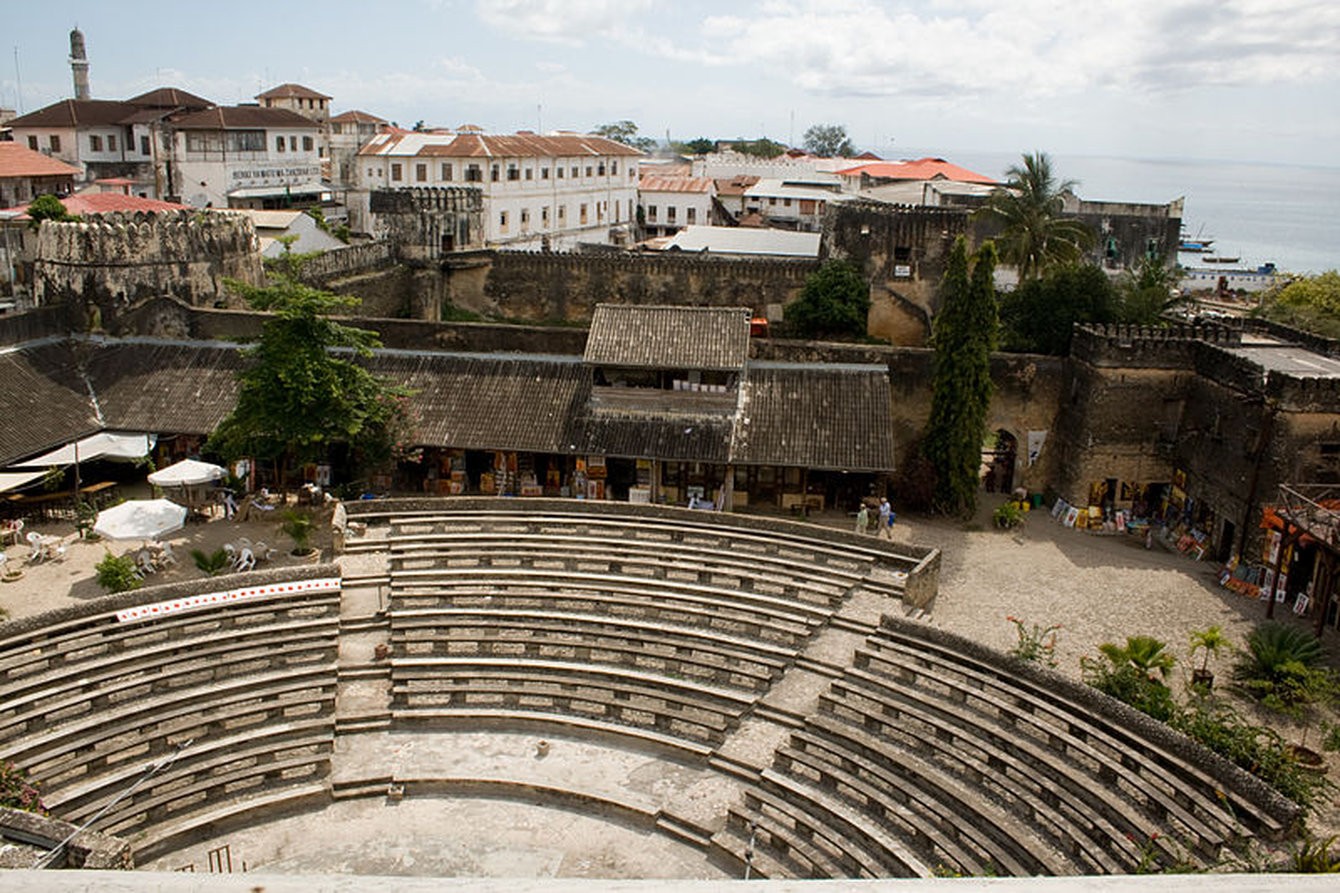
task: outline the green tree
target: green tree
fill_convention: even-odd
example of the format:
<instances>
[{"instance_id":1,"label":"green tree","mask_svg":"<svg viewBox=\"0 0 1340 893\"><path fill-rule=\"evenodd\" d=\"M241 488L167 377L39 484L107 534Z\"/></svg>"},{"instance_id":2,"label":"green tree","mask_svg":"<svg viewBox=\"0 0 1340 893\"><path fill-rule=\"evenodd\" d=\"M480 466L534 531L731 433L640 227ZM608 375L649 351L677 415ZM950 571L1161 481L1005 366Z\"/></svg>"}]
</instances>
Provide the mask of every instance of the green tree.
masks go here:
<instances>
[{"instance_id":1,"label":"green tree","mask_svg":"<svg viewBox=\"0 0 1340 893\"><path fill-rule=\"evenodd\" d=\"M77 221L81 219L78 215L71 214L56 196L49 194L42 194L33 199L28 206L26 212L30 219L30 229L39 230L42 221L49 220L60 222Z\"/></svg>"},{"instance_id":2,"label":"green tree","mask_svg":"<svg viewBox=\"0 0 1340 893\"><path fill-rule=\"evenodd\" d=\"M775 158L782 155L788 147L764 137L756 140L737 139L732 144L734 151L750 156L768 159Z\"/></svg>"},{"instance_id":3,"label":"green tree","mask_svg":"<svg viewBox=\"0 0 1340 893\"><path fill-rule=\"evenodd\" d=\"M1109 323L1118 321L1118 300L1112 282L1103 270L1093 265L1071 265L1052 269L1040 278L1023 282L1015 289L1002 295L1000 302L1000 318L1003 348L1012 351L1064 355L1068 353L1074 323Z\"/></svg>"},{"instance_id":4,"label":"green tree","mask_svg":"<svg viewBox=\"0 0 1340 893\"><path fill-rule=\"evenodd\" d=\"M1116 285L1116 293L1119 299L1119 314L1121 322L1143 325L1156 325L1164 322L1163 314L1183 303L1183 299L1177 292L1178 273L1176 267L1165 263L1163 258L1144 256L1134 270L1123 271Z\"/></svg>"},{"instance_id":5,"label":"green tree","mask_svg":"<svg viewBox=\"0 0 1340 893\"><path fill-rule=\"evenodd\" d=\"M1295 279L1266 293L1259 308L1254 311L1256 315L1332 338L1340 338L1340 272L1332 270L1316 276Z\"/></svg>"},{"instance_id":6,"label":"green tree","mask_svg":"<svg viewBox=\"0 0 1340 893\"><path fill-rule=\"evenodd\" d=\"M705 137L700 137L682 144L682 150L684 154L701 155L712 154L717 149L714 141Z\"/></svg>"},{"instance_id":7,"label":"green tree","mask_svg":"<svg viewBox=\"0 0 1340 893\"><path fill-rule=\"evenodd\" d=\"M993 387L990 375L990 354L995 346L997 334L997 305L993 281L996 258L995 248L989 241L979 249L970 268L966 238L957 238L939 288L940 309L934 320L932 343L935 352L931 411L921 448L934 473L932 509L947 514L971 515L976 506L981 450Z\"/></svg>"},{"instance_id":8,"label":"green tree","mask_svg":"<svg viewBox=\"0 0 1340 893\"><path fill-rule=\"evenodd\" d=\"M807 278L799 298L784 308L784 320L801 337L824 339L833 338L859 338L866 334L868 313L870 308L869 287L857 268L847 261L830 259Z\"/></svg>"},{"instance_id":9,"label":"green tree","mask_svg":"<svg viewBox=\"0 0 1340 893\"><path fill-rule=\"evenodd\" d=\"M136 572L136 561L128 555L115 556L109 550L95 566L96 578L97 583L111 594L140 588L143 584L143 580Z\"/></svg>"},{"instance_id":10,"label":"green tree","mask_svg":"<svg viewBox=\"0 0 1340 893\"><path fill-rule=\"evenodd\" d=\"M345 445L362 465L376 465L389 459L403 413L404 391L383 382L355 363L331 353L340 348L366 358L379 343L374 332L340 324L329 319L329 313L356 306L360 301L307 286L298 279L304 257L286 254L271 271L271 284L258 287L235 281L227 282L253 309L274 314L263 326L257 345L243 350L250 363L239 375L240 391L236 407L211 434L206 449L230 460L246 456L277 463L279 472L291 465L325 458L333 445Z\"/></svg>"},{"instance_id":11,"label":"green tree","mask_svg":"<svg viewBox=\"0 0 1340 893\"><path fill-rule=\"evenodd\" d=\"M831 124L815 124L805 131L803 144L806 151L818 157L849 157L856 154L855 148L851 142L843 125Z\"/></svg>"},{"instance_id":12,"label":"green tree","mask_svg":"<svg viewBox=\"0 0 1340 893\"><path fill-rule=\"evenodd\" d=\"M622 120L601 125L593 129L592 133L624 144L643 152L651 153L656 149L656 140L638 135L638 126L630 120Z\"/></svg>"},{"instance_id":13,"label":"green tree","mask_svg":"<svg viewBox=\"0 0 1340 893\"><path fill-rule=\"evenodd\" d=\"M1079 220L1062 217L1064 203L1063 194L1072 190L1079 184L1073 180L1057 181L1047 154L1040 152L1024 156L1022 165L1011 166L1006 172L1006 183L992 192L976 217L997 223L1001 233L996 237L1002 262L1015 267L1022 282L1035 278L1054 266L1077 263L1095 240L1092 231Z\"/></svg>"}]
</instances>

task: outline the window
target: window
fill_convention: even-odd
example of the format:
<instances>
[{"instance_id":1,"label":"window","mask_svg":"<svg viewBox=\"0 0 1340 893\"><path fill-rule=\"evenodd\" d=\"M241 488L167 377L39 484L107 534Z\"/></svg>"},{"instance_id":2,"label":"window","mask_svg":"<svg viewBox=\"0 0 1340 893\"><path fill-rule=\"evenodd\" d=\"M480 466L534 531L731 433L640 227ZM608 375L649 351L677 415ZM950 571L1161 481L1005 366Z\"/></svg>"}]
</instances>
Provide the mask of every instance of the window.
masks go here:
<instances>
[{"instance_id":1,"label":"window","mask_svg":"<svg viewBox=\"0 0 1340 893\"><path fill-rule=\"evenodd\" d=\"M101 135L90 135L89 139L90 147L90 151L95 152L103 152L103 141Z\"/></svg>"},{"instance_id":2,"label":"window","mask_svg":"<svg viewBox=\"0 0 1340 893\"><path fill-rule=\"evenodd\" d=\"M560 225L564 223L566 215L565 213L566 209L566 205L559 205L557 209L557 219Z\"/></svg>"},{"instance_id":3,"label":"window","mask_svg":"<svg viewBox=\"0 0 1340 893\"><path fill-rule=\"evenodd\" d=\"M791 207L791 198L784 198L783 203L784 207Z\"/></svg>"},{"instance_id":4,"label":"window","mask_svg":"<svg viewBox=\"0 0 1340 893\"><path fill-rule=\"evenodd\" d=\"M303 147L303 151L308 152L312 151L314 147L314 142L312 136L304 136L302 140Z\"/></svg>"},{"instance_id":5,"label":"window","mask_svg":"<svg viewBox=\"0 0 1340 893\"><path fill-rule=\"evenodd\" d=\"M440 179L444 181L453 181L453 165L449 163L441 163Z\"/></svg>"},{"instance_id":6,"label":"window","mask_svg":"<svg viewBox=\"0 0 1340 893\"><path fill-rule=\"evenodd\" d=\"M692 207L686 208L686 223L691 225L696 223L696 208Z\"/></svg>"},{"instance_id":7,"label":"window","mask_svg":"<svg viewBox=\"0 0 1340 893\"><path fill-rule=\"evenodd\" d=\"M491 166L491 182L499 182L500 178L500 166L496 164Z\"/></svg>"},{"instance_id":8,"label":"window","mask_svg":"<svg viewBox=\"0 0 1340 893\"><path fill-rule=\"evenodd\" d=\"M368 167L366 174L368 178L372 178L374 174L373 167Z\"/></svg>"},{"instance_id":9,"label":"window","mask_svg":"<svg viewBox=\"0 0 1340 893\"><path fill-rule=\"evenodd\" d=\"M581 203L579 207L579 224L586 224L588 220L588 207L586 203Z\"/></svg>"},{"instance_id":10,"label":"window","mask_svg":"<svg viewBox=\"0 0 1340 893\"><path fill-rule=\"evenodd\" d=\"M593 168L591 165L587 165L585 169L585 175L588 179L593 176Z\"/></svg>"},{"instance_id":11,"label":"window","mask_svg":"<svg viewBox=\"0 0 1340 893\"><path fill-rule=\"evenodd\" d=\"M527 181L531 181L533 178L533 170L530 168L526 168L524 172L524 179Z\"/></svg>"},{"instance_id":12,"label":"window","mask_svg":"<svg viewBox=\"0 0 1340 893\"><path fill-rule=\"evenodd\" d=\"M650 222L657 222L658 210L657 206L648 206L647 211L647 220Z\"/></svg>"},{"instance_id":13,"label":"window","mask_svg":"<svg viewBox=\"0 0 1340 893\"><path fill-rule=\"evenodd\" d=\"M580 170L578 166L572 166L571 171L571 178L575 179L580 177Z\"/></svg>"},{"instance_id":14,"label":"window","mask_svg":"<svg viewBox=\"0 0 1340 893\"><path fill-rule=\"evenodd\" d=\"M140 154L148 156L150 153L150 141L148 136L140 136Z\"/></svg>"},{"instance_id":15,"label":"window","mask_svg":"<svg viewBox=\"0 0 1340 893\"><path fill-rule=\"evenodd\" d=\"M776 206L777 202L776 197L770 197L768 201L770 206Z\"/></svg>"},{"instance_id":16,"label":"window","mask_svg":"<svg viewBox=\"0 0 1340 893\"><path fill-rule=\"evenodd\" d=\"M549 206L543 206L541 210L541 224L542 228L548 227L549 221Z\"/></svg>"},{"instance_id":17,"label":"window","mask_svg":"<svg viewBox=\"0 0 1340 893\"><path fill-rule=\"evenodd\" d=\"M264 152L265 138L263 131L257 130L255 131L230 131L225 134L225 144L228 152Z\"/></svg>"},{"instance_id":18,"label":"window","mask_svg":"<svg viewBox=\"0 0 1340 893\"><path fill-rule=\"evenodd\" d=\"M117 139L116 135L107 135L107 146L109 152L117 152Z\"/></svg>"},{"instance_id":19,"label":"window","mask_svg":"<svg viewBox=\"0 0 1340 893\"><path fill-rule=\"evenodd\" d=\"M610 161L610 175L617 175L618 168L618 164L617 160Z\"/></svg>"},{"instance_id":20,"label":"window","mask_svg":"<svg viewBox=\"0 0 1340 893\"><path fill-rule=\"evenodd\" d=\"M415 178L416 182L427 182L427 163L416 163L415 168Z\"/></svg>"},{"instance_id":21,"label":"window","mask_svg":"<svg viewBox=\"0 0 1340 893\"><path fill-rule=\"evenodd\" d=\"M556 179L564 179L565 170L562 166L556 166Z\"/></svg>"},{"instance_id":22,"label":"window","mask_svg":"<svg viewBox=\"0 0 1340 893\"><path fill-rule=\"evenodd\" d=\"M289 146L290 150L295 152L298 151L298 141L296 136L289 136Z\"/></svg>"},{"instance_id":23,"label":"window","mask_svg":"<svg viewBox=\"0 0 1340 893\"><path fill-rule=\"evenodd\" d=\"M671 224L676 223L677 213L677 209L674 205L667 208L667 222Z\"/></svg>"},{"instance_id":24,"label":"window","mask_svg":"<svg viewBox=\"0 0 1340 893\"><path fill-rule=\"evenodd\" d=\"M51 135L49 138L49 147L52 152L57 152L61 151L61 143L59 135Z\"/></svg>"},{"instance_id":25,"label":"window","mask_svg":"<svg viewBox=\"0 0 1340 893\"><path fill-rule=\"evenodd\" d=\"M465 172L465 180L468 182L482 182L482 169L476 164L469 164Z\"/></svg>"},{"instance_id":26,"label":"window","mask_svg":"<svg viewBox=\"0 0 1340 893\"><path fill-rule=\"evenodd\" d=\"M508 227L508 211L501 211L499 215L499 225L501 231L506 232Z\"/></svg>"},{"instance_id":27,"label":"window","mask_svg":"<svg viewBox=\"0 0 1340 893\"><path fill-rule=\"evenodd\" d=\"M33 151L38 151L38 137L35 135L29 135L27 139L29 149Z\"/></svg>"},{"instance_id":28,"label":"window","mask_svg":"<svg viewBox=\"0 0 1340 893\"><path fill-rule=\"evenodd\" d=\"M514 165L509 165L507 172L507 181L518 181L520 178L520 170Z\"/></svg>"},{"instance_id":29,"label":"window","mask_svg":"<svg viewBox=\"0 0 1340 893\"><path fill-rule=\"evenodd\" d=\"M285 141L283 136L277 136L276 139L276 151L279 153L283 153L285 150Z\"/></svg>"},{"instance_id":30,"label":"window","mask_svg":"<svg viewBox=\"0 0 1340 893\"><path fill-rule=\"evenodd\" d=\"M338 135L342 134L342 125L338 123L333 123L330 125L332 134Z\"/></svg>"},{"instance_id":31,"label":"window","mask_svg":"<svg viewBox=\"0 0 1340 893\"><path fill-rule=\"evenodd\" d=\"M402 180L402 163L392 163L390 166L390 177L392 181L398 182Z\"/></svg>"},{"instance_id":32,"label":"window","mask_svg":"<svg viewBox=\"0 0 1340 893\"><path fill-rule=\"evenodd\" d=\"M528 208L522 208L520 214L520 226L523 231L529 228L530 217Z\"/></svg>"},{"instance_id":33,"label":"window","mask_svg":"<svg viewBox=\"0 0 1340 893\"><path fill-rule=\"evenodd\" d=\"M222 134L218 132L186 132L186 148L188 152L221 152L223 148Z\"/></svg>"},{"instance_id":34,"label":"window","mask_svg":"<svg viewBox=\"0 0 1340 893\"><path fill-rule=\"evenodd\" d=\"M600 162L598 165L598 169L597 172L599 176L605 176L606 172L606 166L604 162Z\"/></svg>"},{"instance_id":35,"label":"window","mask_svg":"<svg viewBox=\"0 0 1340 893\"><path fill-rule=\"evenodd\" d=\"M540 168L540 180L548 180L550 175L550 170L548 167Z\"/></svg>"}]
</instances>

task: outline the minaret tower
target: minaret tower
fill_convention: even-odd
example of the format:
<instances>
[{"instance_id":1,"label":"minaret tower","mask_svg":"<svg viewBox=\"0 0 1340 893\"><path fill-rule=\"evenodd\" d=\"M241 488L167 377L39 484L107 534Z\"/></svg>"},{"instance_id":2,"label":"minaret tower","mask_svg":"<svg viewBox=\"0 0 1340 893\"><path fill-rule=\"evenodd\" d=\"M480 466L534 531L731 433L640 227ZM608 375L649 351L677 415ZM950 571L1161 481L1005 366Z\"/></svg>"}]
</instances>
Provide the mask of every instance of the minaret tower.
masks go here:
<instances>
[{"instance_id":1,"label":"minaret tower","mask_svg":"<svg viewBox=\"0 0 1340 893\"><path fill-rule=\"evenodd\" d=\"M84 36L81 31L76 28L70 32L70 53L69 62L72 69L74 88L74 99L79 100L87 100L91 98L88 75L89 63L87 59Z\"/></svg>"}]
</instances>

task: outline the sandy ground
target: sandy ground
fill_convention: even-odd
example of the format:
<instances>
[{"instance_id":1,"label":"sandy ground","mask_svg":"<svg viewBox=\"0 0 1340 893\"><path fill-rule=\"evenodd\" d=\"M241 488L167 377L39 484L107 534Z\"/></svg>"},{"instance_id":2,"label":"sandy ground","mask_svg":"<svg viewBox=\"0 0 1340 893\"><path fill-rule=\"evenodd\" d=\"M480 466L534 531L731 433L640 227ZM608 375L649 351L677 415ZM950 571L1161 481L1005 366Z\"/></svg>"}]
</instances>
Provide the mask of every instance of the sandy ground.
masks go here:
<instances>
[{"instance_id":1,"label":"sandy ground","mask_svg":"<svg viewBox=\"0 0 1340 893\"><path fill-rule=\"evenodd\" d=\"M1163 640L1179 660L1172 680L1177 691L1191 668L1187 660L1189 632L1217 624L1239 645L1253 625L1264 619L1264 606L1216 585L1216 567L1158 549L1148 550L1131 536L1098 536L1064 528L1043 512L1032 514L1021 529L1009 532L992 529L989 518L1000 497L987 497L972 524L900 513L894 539L941 547L943 554L939 594L928 622L1004 650L1017 644L1016 628L1006 617L1016 616L1026 624L1060 624L1056 670L1079 679L1081 656L1095 656L1101 642L1123 642L1128 635L1147 634ZM117 554L139 550L141 542L90 542L79 541L71 524L36 525L38 532L65 537L69 544L64 560L28 566L25 547L8 546L9 565L24 568L22 580L0 585L0 606L15 618L100 597L93 568L109 548ZM212 550L241 536L263 541L281 550L273 564L297 563L288 553L293 545L274 519L239 521L217 519L191 524L167 538L180 558L178 564L150 579L165 582L204 577L190 559L190 549ZM1340 811L1333 805L1318 812L1312 823L1316 830L1340 831ZM1270 724L1297 741L1297 728L1272 714L1257 714L1257 721ZM830 511L816 522L851 530L851 517ZM1212 667L1223 681L1229 674L1233 658L1225 655ZM312 541L329 557L329 529L320 529ZM1340 754L1329 754L1330 778L1340 779ZM1333 630L1324 636L1334 660L1340 648Z\"/></svg>"}]
</instances>

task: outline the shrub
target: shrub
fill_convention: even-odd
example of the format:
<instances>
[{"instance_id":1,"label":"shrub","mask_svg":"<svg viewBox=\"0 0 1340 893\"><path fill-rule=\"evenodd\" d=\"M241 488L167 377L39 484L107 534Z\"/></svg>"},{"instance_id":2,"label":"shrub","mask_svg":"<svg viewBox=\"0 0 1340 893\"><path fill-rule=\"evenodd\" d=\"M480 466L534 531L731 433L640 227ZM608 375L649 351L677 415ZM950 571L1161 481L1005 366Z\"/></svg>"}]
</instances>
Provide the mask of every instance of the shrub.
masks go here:
<instances>
[{"instance_id":1,"label":"shrub","mask_svg":"<svg viewBox=\"0 0 1340 893\"><path fill-rule=\"evenodd\" d=\"M1063 627L1059 624L1054 624L1044 627L1036 623L1027 629L1023 622L1012 616L1005 618L1015 625L1018 638L1016 646L1009 651L1011 655L1023 661L1042 663L1049 667L1057 667L1055 652L1059 630Z\"/></svg>"},{"instance_id":2,"label":"shrub","mask_svg":"<svg viewBox=\"0 0 1340 893\"><path fill-rule=\"evenodd\" d=\"M293 509L289 509L284 513L281 526L282 530L295 542L294 554L305 554L310 551L308 544L314 528L314 523L309 517Z\"/></svg>"},{"instance_id":3,"label":"shrub","mask_svg":"<svg viewBox=\"0 0 1340 893\"><path fill-rule=\"evenodd\" d=\"M110 593L116 593L140 588L143 584L143 580L136 572L136 562L129 556L115 556L108 550L103 558L95 566L97 583Z\"/></svg>"},{"instance_id":4,"label":"shrub","mask_svg":"<svg viewBox=\"0 0 1340 893\"><path fill-rule=\"evenodd\" d=\"M1127 663L1118 665L1089 658L1082 658L1081 663L1084 681L1089 685L1160 721L1167 722L1173 717L1176 707L1171 691L1166 685Z\"/></svg>"},{"instance_id":5,"label":"shrub","mask_svg":"<svg viewBox=\"0 0 1340 893\"><path fill-rule=\"evenodd\" d=\"M1337 835L1333 835L1323 840L1317 840L1309 835L1297 845L1292 854L1291 863L1293 872L1301 874L1322 873L1340 873L1340 848L1332 849L1337 840Z\"/></svg>"},{"instance_id":6,"label":"shrub","mask_svg":"<svg viewBox=\"0 0 1340 893\"><path fill-rule=\"evenodd\" d=\"M1289 712L1315 699L1315 695L1326 689L1329 675L1322 666L1323 652L1320 641L1308 631L1285 623L1271 621L1259 625L1247 637L1247 648L1233 670L1236 687L1243 693L1272 709Z\"/></svg>"},{"instance_id":7,"label":"shrub","mask_svg":"<svg viewBox=\"0 0 1340 893\"><path fill-rule=\"evenodd\" d=\"M28 780L25 773L8 761L0 760L0 806L46 815L46 810L41 801L37 786Z\"/></svg>"},{"instance_id":8,"label":"shrub","mask_svg":"<svg viewBox=\"0 0 1340 893\"><path fill-rule=\"evenodd\" d=\"M215 576L226 570L229 565L229 557L225 549L221 548L212 553L208 553L198 549L193 549L190 553L197 568L209 576Z\"/></svg>"},{"instance_id":9,"label":"shrub","mask_svg":"<svg viewBox=\"0 0 1340 893\"><path fill-rule=\"evenodd\" d=\"M1011 501L1002 504L993 511L992 518L994 526L1001 529L1013 529L1023 525L1026 516L1018 503Z\"/></svg>"}]
</instances>

